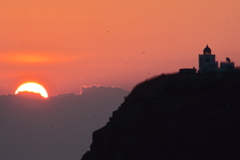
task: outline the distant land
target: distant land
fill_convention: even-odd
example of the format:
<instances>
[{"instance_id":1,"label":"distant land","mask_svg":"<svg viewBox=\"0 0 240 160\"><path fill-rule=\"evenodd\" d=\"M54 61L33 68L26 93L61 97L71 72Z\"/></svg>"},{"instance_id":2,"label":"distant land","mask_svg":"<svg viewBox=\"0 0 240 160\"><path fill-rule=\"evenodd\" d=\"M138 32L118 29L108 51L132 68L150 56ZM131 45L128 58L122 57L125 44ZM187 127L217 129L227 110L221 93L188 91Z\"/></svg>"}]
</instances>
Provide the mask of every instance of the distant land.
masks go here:
<instances>
[{"instance_id":1,"label":"distant land","mask_svg":"<svg viewBox=\"0 0 240 160\"><path fill-rule=\"evenodd\" d=\"M227 73L212 75L188 75L175 74L161 75L145 81L136 86L117 110L113 112L112 116L106 125L93 133L91 148L82 158L82 160L154 160L187 159L196 160L209 159L213 160L240 159L240 131L239 127L240 121L240 75L237 71L236 73Z\"/></svg>"},{"instance_id":2,"label":"distant land","mask_svg":"<svg viewBox=\"0 0 240 160\"><path fill-rule=\"evenodd\" d=\"M115 87L100 86L93 85L91 86L83 86L78 95L71 93L60 94L55 96L50 96L47 98L43 98L40 94L32 92L20 92L15 95L0 95L0 124L1 128L0 137L0 160L79 160L88 149L91 143L91 135L93 131L103 126L107 121L112 112L120 105L129 92L121 88Z\"/></svg>"}]
</instances>

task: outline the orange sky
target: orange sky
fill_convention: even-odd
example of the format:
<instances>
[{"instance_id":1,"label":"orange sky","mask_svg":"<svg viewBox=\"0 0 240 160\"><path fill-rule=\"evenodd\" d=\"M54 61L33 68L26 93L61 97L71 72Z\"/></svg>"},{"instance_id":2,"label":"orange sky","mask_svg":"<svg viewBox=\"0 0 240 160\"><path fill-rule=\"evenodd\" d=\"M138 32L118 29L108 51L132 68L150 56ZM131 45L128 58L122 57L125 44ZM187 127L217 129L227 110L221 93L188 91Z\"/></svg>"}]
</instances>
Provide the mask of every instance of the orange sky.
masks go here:
<instances>
[{"instance_id":1,"label":"orange sky","mask_svg":"<svg viewBox=\"0 0 240 160\"><path fill-rule=\"evenodd\" d=\"M31 0L0 0L0 74L0 94L14 93L21 83L29 81L36 81L44 85L50 94L54 94L69 92L79 93L81 85L99 84L109 86L118 86L130 90L137 83L155 75L178 71L179 68L198 66L198 54L202 53L203 48L208 44L216 56L217 61L224 61L227 55L240 67L240 49L239 45L240 37L240 0L180 0L101 0L43 0L39 1Z\"/></svg>"}]
</instances>

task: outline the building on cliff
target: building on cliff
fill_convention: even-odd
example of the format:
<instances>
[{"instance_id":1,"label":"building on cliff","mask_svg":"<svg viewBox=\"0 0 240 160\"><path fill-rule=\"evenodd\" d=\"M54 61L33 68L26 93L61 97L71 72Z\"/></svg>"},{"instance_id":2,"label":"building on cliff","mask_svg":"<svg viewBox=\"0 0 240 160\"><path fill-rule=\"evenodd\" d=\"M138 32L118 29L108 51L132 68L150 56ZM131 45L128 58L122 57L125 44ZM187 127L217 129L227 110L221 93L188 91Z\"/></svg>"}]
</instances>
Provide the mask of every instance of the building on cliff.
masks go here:
<instances>
[{"instance_id":1,"label":"building on cliff","mask_svg":"<svg viewBox=\"0 0 240 160\"><path fill-rule=\"evenodd\" d=\"M230 58L226 57L226 61L220 63L220 67L219 69L218 62L214 59L216 59L216 56L215 55L210 52L212 52L208 45L203 49L203 54L199 54L199 58L198 56L199 62L199 68L198 73L200 74L213 73L217 73L230 72L236 70L234 64L235 63L231 61ZM195 75L197 70L194 68L181 68L183 69L179 69L179 73L182 75Z\"/></svg>"},{"instance_id":2,"label":"building on cliff","mask_svg":"<svg viewBox=\"0 0 240 160\"><path fill-rule=\"evenodd\" d=\"M218 67L218 63L215 59L215 55L213 54L211 54L211 50L208 45L204 48L203 53L204 54L199 54L199 68L198 72L202 74L208 72L225 72L229 71L234 70L234 62L231 62L229 58L227 56L225 62L221 62L220 64L220 68Z\"/></svg>"}]
</instances>

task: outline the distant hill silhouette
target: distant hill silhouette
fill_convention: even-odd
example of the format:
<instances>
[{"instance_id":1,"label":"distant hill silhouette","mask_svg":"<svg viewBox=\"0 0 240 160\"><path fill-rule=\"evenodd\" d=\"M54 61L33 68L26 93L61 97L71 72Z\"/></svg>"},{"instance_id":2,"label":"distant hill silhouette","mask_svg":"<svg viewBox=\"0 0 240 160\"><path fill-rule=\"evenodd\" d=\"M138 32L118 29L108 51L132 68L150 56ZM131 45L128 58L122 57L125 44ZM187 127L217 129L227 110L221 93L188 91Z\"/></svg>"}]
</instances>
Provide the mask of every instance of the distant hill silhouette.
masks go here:
<instances>
[{"instance_id":1,"label":"distant hill silhouette","mask_svg":"<svg viewBox=\"0 0 240 160\"><path fill-rule=\"evenodd\" d=\"M17 96L19 97L33 99L37 100L35 99L41 99L39 100L44 99L46 98L42 97L40 93L31 92L25 91L21 91L23 92L18 92Z\"/></svg>"},{"instance_id":2,"label":"distant hill silhouette","mask_svg":"<svg viewBox=\"0 0 240 160\"><path fill-rule=\"evenodd\" d=\"M108 123L102 128L93 133L93 142L89 150L82 158L82 160L168 160L172 159L197 160L215 160L240 159L240 74L236 73L227 73L223 75L207 76L183 76L176 74L162 75L145 81L137 85L121 105L118 110L114 112Z\"/></svg>"},{"instance_id":3,"label":"distant hill silhouette","mask_svg":"<svg viewBox=\"0 0 240 160\"><path fill-rule=\"evenodd\" d=\"M10 94L6 95L0 95L0 144L0 160L79 160L88 149L91 143L91 135L93 131L105 125L114 110L116 110L123 100L130 92L120 88L103 86L99 85L100 86L85 86L85 88L81 90L81 94L65 93L57 95L51 95L47 98L41 97L39 94L29 93L30 97L35 95L40 99L35 99L27 96L15 95Z\"/></svg>"}]
</instances>

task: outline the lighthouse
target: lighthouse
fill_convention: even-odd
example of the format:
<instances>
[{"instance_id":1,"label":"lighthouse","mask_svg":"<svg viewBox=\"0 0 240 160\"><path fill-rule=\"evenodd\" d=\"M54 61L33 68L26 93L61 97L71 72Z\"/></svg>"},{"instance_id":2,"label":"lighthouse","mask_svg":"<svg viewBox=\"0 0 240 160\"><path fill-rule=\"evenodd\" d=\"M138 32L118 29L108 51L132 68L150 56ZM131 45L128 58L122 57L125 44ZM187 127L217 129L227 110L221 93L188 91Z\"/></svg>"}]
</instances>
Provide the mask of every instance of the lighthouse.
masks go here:
<instances>
[{"instance_id":1,"label":"lighthouse","mask_svg":"<svg viewBox=\"0 0 240 160\"><path fill-rule=\"evenodd\" d=\"M203 49L203 54L199 54L199 73L210 72L214 72L218 70L218 63L219 62L215 61L215 55L211 53L211 50L208 45Z\"/></svg>"},{"instance_id":2,"label":"lighthouse","mask_svg":"<svg viewBox=\"0 0 240 160\"><path fill-rule=\"evenodd\" d=\"M240 73L240 69L236 69L233 61L230 60L230 58L226 57L226 61L221 62L220 64L220 68L218 67L218 63L215 59L215 55L213 53L212 55L212 50L210 49L208 45L205 45L207 46L203 49L203 53L198 55L199 63L199 68L198 72L200 75L209 74L213 75L216 74L220 75L226 72L230 72L231 73L236 72ZM183 68L179 69L179 73L182 75L196 75L196 68L194 67L192 68Z\"/></svg>"}]
</instances>

